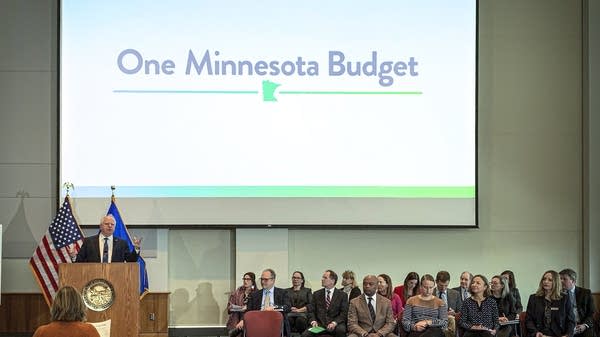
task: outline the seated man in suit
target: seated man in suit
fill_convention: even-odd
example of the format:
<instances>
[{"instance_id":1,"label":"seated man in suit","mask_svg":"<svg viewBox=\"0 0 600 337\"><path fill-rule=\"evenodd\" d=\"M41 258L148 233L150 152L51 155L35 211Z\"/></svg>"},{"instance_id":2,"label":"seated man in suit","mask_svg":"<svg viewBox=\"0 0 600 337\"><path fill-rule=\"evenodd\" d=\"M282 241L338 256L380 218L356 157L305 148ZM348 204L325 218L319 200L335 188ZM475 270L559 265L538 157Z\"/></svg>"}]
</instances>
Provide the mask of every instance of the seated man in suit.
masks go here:
<instances>
[{"instance_id":1,"label":"seated man in suit","mask_svg":"<svg viewBox=\"0 0 600 337\"><path fill-rule=\"evenodd\" d=\"M353 299L350 302L348 313L348 337L398 337L392 332L396 325L393 315L391 301L385 297L377 294L378 278L374 275L366 275L363 280L363 295Z\"/></svg>"},{"instance_id":2,"label":"seated man in suit","mask_svg":"<svg viewBox=\"0 0 600 337\"><path fill-rule=\"evenodd\" d=\"M307 329L302 333L302 337L310 337L318 335L329 335L338 337L342 337L346 336L346 324L348 309L348 297L346 293L339 289L334 288L338 278L338 276L333 270L326 270L321 279L323 288L313 293L313 300L309 310L309 315L308 319L312 328L319 326L326 329L318 334L313 333Z\"/></svg>"},{"instance_id":3,"label":"seated man in suit","mask_svg":"<svg viewBox=\"0 0 600 337\"><path fill-rule=\"evenodd\" d=\"M82 246L78 253L75 253L74 249L68 248L73 262L100 262L104 263L117 262L136 262L138 258L140 249L140 240L136 238L133 239L134 250L130 251L126 241L113 235L116 222L114 216L110 214L103 217L99 225L100 229L100 234L85 238Z\"/></svg>"},{"instance_id":4,"label":"seated man in suit","mask_svg":"<svg viewBox=\"0 0 600 337\"><path fill-rule=\"evenodd\" d=\"M268 268L263 271L260 278L262 289L254 291L249 295L247 303L247 311L255 311L259 310L264 311L280 311L285 314L291 311L291 302L288 293L285 289L279 288L274 286L276 279L276 274L273 269ZM236 326L236 329L242 330L244 325L243 317Z\"/></svg>"},{"instance_id":5,"label":"seated man in suit","mask_svg":"<svg viewBox=\"0 0 600 337\"><path fill-rule=\"evenodd\" d=\"M463 301L470 297L470 292L469 287L473 276L470 272L466 271L464 271L460 276L460 286L458 287L452 288L460 293L461 301ZM459 312L460 308L456 308Z\"/></svg>"},{"instance_id":6,"label":"seated man in suit","mask_svg":"<svg viewBox=\"0 0 600 337\"><path fill-rule=\"evenodd\" d=\"M462 305L462 300L459 292L453 289L449 289L448 285L450 281L450 274L446 271L439 271L436 276L436 288L434 292L434 296L438 297L443 300L445 304L448 309L448 328L445 332L447 337L452 337L456 335L456 325L455 316L456 312L459 312Z\"/></svg>"},{"instance_id":7,"label":"seated man in suit","mask_svg":"<svg viewBox=\"0 0 600 337\"><path fill-rule=\"evenodd\" d=\"M576 272L569 268L561 270L559 274L563 292L570 297L575 317L576 324L574 332L574 336L579 337L594 337L593 318L595 308L592 295L590 290L575 285L577 276Z\"/></svg>"}]
</instances>

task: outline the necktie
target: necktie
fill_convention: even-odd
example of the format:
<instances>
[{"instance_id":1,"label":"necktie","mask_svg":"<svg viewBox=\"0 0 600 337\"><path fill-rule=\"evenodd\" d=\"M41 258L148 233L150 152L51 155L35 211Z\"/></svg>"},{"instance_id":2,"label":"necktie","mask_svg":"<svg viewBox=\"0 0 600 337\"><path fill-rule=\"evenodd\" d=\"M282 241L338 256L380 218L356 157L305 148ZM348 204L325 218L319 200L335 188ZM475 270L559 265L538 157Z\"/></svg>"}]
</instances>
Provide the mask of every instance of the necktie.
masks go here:
<instances>
[{"instance_id":1,"label":"necktie","mask_svg":"<svg viewBox=\"0 0 600 337\"><path fill-rule=\"evenodd\" d=\"M579 316L575 300L574 290L572 291L568 291L571 303L572 303L575 320L576 323L579 323Z\"/></svg>"},{"instance_id":2,"label":"necktie","mask_svg":"<svg viewBox=\"0 0 600 337\"><path fill-rule=\"evenodd\" d=\"M448 307L448 302L446 292L442 292L440 295L440 298L443 300L447 307Z\"/></svg>"},{"instance_id":3,"label":"necktie","mask_svg":"<svg viewBox=\"0 0 600 337\"><path fill-rule=\"evenodd\" d=\"M372 297L368 297L368 307L372 321L374 322L375 320L375 311L372 302Z\"/></svg>"},{"instance_id":4,"label":"necktie","mask_svg":"<svg viewBox=\"0 0 600 337\"><path fill-rule=\"evenodd\" d=\"M326 293L327 293L326 296L325 303L326 309L330 309L329 308L331 301L331 290L327 290Z\"/></svg>"},{"instance_id":5,"label":"necktie","mask_svg":"<svg viewBox=\"0 0 600 337\"><path fill-rule=\"evenodd\" d=\"M463 301L467 299L468 297L468 291L466 289L462 289L463 293Z\"/></svg>"},{"instance_id":6,"label":"necktie","mask_svg":"<svg viewBox=\"0 0 600 337\"><path fill-rule=\"evenodd\" d=\"M268 307L270 307L270 291L266 291L264 297L263 310Z\"/></svg>"},{"instance_id":7,"label":"necktie","mask_svg":"<svg viewBox=\"0 0 600 337\"><path fill-rule=\"evenodd\" d=\"M108 253L109 247L108 242L108 238L105 237L104 239L103 252L102 259L102 263L108 263Z\"/></svg>"}]
</instances>

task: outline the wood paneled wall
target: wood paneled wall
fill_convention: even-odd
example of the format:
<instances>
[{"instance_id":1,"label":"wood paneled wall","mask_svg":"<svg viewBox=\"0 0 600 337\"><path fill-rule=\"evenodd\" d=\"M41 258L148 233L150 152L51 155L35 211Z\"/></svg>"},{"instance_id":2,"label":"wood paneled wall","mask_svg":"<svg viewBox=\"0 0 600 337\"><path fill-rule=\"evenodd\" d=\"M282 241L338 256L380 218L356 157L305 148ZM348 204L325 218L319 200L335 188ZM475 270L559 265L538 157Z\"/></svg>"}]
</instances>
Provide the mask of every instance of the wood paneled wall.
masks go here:
<instances>
[{"instance_id":1,"label":"wood paneled wall","mask_svg":"<svg viewBox=\"0 0 600 337\"><path fill-rule=\"evenodd\" d=\"M4 336L31 335L35 330L39 326L50 322L50 316L49 309L43 297L40 293L7 293L1 295L0 314L0 336ZM140 329L139 333L140 337L164 337L168 336L168 319L169 307L168 300L169 292L153 292L145 295L140 303L140 310L139 315Z\"/></svg>"}]
</instances>

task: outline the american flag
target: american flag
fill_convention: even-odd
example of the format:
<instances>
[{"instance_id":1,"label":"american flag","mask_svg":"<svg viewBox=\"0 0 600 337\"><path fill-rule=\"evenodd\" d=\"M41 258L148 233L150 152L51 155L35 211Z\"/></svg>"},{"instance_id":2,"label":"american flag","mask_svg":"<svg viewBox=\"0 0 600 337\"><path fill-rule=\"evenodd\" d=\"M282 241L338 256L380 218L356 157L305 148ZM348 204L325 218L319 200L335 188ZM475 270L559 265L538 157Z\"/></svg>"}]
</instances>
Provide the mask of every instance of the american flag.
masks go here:
<instances>
[{"instance_id":1,"label":"american flag","mask_svg":"<svg viewBox=\"0 0 600 337\"><path fill-rule=\"evenodd\" d=\"M68 195L67 196L40 242L29 262L32 271L41 289L47 303L50 307L53 298L59 287L58 265L61 263L72 263L67 247L72 244L75 251L78 252L83 242L83 234L73 214Z\"/></svg>"}]
</instances>

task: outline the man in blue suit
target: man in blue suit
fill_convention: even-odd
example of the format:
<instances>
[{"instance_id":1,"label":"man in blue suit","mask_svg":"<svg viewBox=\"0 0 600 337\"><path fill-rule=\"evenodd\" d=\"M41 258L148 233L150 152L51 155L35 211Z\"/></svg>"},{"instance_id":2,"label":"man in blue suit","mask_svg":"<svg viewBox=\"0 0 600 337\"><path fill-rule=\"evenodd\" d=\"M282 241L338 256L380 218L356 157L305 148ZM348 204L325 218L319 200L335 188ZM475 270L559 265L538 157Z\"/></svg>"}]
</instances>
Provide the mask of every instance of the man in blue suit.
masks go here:
<instances>
[{"instance_id":1,"label":"man in blue suit","mask_svg":"<svg viewBox=\"0 0 600 337\"><path fill-rule=\"evenodd\" d=\"M126 241L113 235L116 222L114 217L110 214L102 217L100 224L100 234L85 238L82 246L77 255L71 248L70 252L73 262L101 262L105 263L118 262L136 262L139 256L140 244L140 240L134 239L134 250L130 251Z\"/></svg>"}]
</instances>

